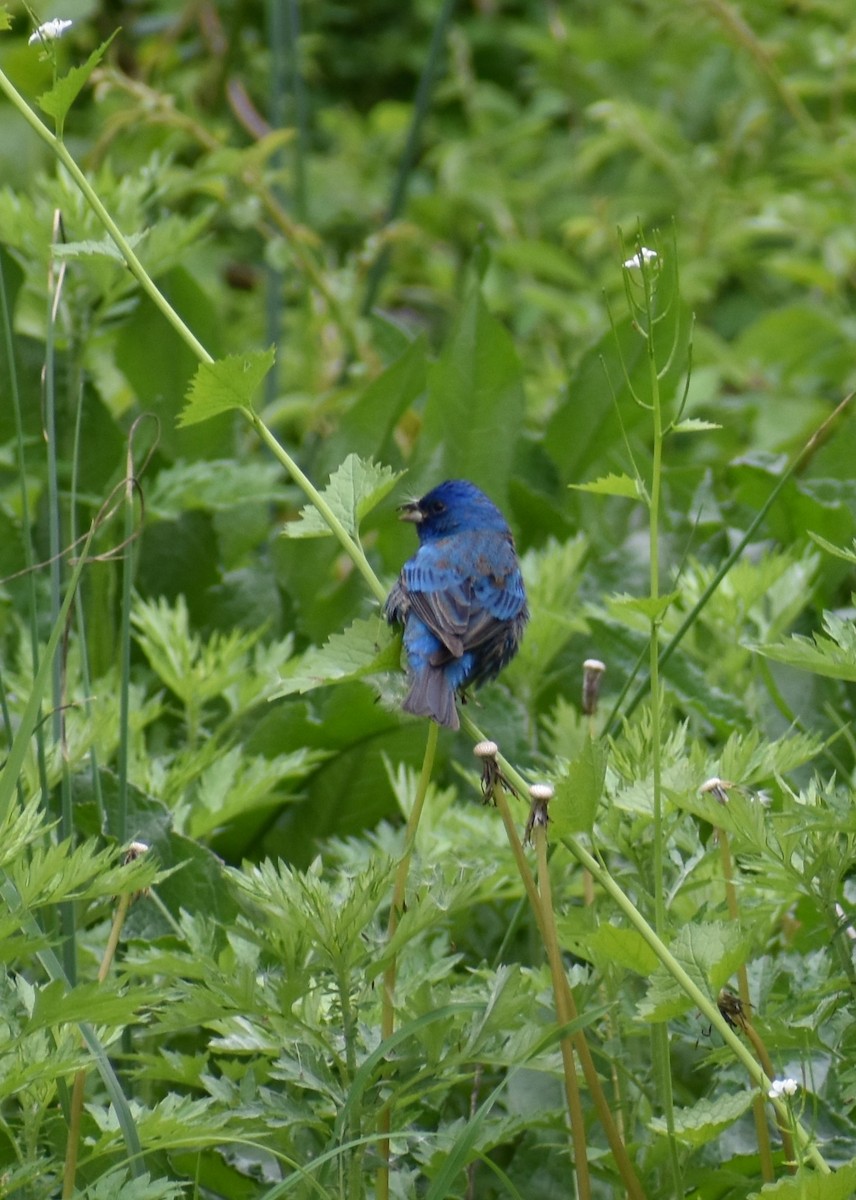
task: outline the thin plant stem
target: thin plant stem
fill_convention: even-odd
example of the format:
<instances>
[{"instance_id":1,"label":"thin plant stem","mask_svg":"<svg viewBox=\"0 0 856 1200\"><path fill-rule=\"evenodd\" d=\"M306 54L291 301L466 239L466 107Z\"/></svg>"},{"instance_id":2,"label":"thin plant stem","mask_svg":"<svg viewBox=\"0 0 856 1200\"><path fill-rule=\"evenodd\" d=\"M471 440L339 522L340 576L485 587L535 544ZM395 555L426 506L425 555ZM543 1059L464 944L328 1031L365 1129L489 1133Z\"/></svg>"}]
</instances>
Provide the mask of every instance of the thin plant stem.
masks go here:
<instances>
[{"instance_id":1,"label":"thin plant stem","mask_svg":"<svg viewBox=\"0 0 856 1200\"><path fill-rule=\"evenodd\" d=\"M85 1082L87 1073L86 1068L82 1068L75 1076L72 1094L63 1178L62 1200L69 1200L75 1189L75 1183L82 1118ZM115 912L108 940L99 969L97 978L99 983L104 983L115 956L125 919L133 898L132 893L125 893L120 899Z\"/></svg>"},{"instance_id":2,"label":"thin plant stem","mask_svg":"<svg viewBox=\"0 0 856 1200\"><path fill-rule=\"evenodd\" d=\"M766 1094L773 1079L765 1073L730 1027L715 1004L687 973L602 863L591 854L577 837L565 836L561 841L582 866L590 870L595 880L612 898L653 951L670 975L712 1026L716 1028L733 1054L747 1070L753 1082ZM795 1120L796 1140L816 1169L823 1174L830 1174L830 1169L808 1132ZM520 794L528 793L529 783L509 761L497 752L496 761L503 775ZM498 796L497 803L507 830L513 830L512 848L519 842L505 798ZM461 717L461 725L475 741L485 741L485 735L465 712ZM790 1120L787 1107L782 1100L770 1098L778 1119ZM515 850L515 861L529 871L521 846L518 854ZM521 871L525 886L525 874Z\"/></svg>"},{"instance_id":3,"label":"thin plant stem","mask_svg":"<svg viewBox=\"0 0 856 1200\"><path fill-rule=\"evenodd\" d=\"M123 539L125 548L122 556L119 667L120 712L119 717L119 739L117 749L117 800L114 835L121 845L127 838L128 780L130 710L131 609L134 555L133 546L134 504L134 482L133 441L129 439L126 461L126 472L123 507L124 522Z\"/></svg>"},{"instance_id":4,"label":"thin plant stem","mask_svg":"<svg viewBox=\"0 0 856 1200\"><path fill-rule=\"evenodd\" d=\"M738 543L723 562L695 604L659 656L659 668L663 668L731 569L740 558L750 543L783 489L798 470L814 453L852 400L856 392L851 392L840 402L829 416L821 423L802 448L795 455L777 482ZM651 687L651 676L642 680L628 703L621 711L621 718L626 720L633 712ZM622 691L606 723L604 733L617 734L619 727L619 711L624 695Z\"/></svg>"},{"instance_id":5,"label":"thin plant stem","mask_svg":"<svg viewBox=\"0 0 856 1200\"><path fill-rule=\"evenodd\" d=\"M388 926L387 940L391 941L397 930L404 909L409 868L419 824L432 773L440 727L432 720L428 726L428 733L421 771L414 799L405 829L403 853L396 870ZM380 1137L377 1147L382 1161L376 1175L376 1200L389 1200L389 1136L391 1128L391 1111L388 1103L382 1110L378 1121ZM381 1021L381 1038L384 1042L393 1035L395 1027L395 997L396 961L394 956L384 972L383 981Z\"/></svg>"},{"instance_id":6,"label":"thin plant stem","mask_svg":"<svg viewBox=\"0 0 856 1200\"><path fill-rule=\"evenodd\" d=\"M645 337L649 371L649 397L652 420L653 454L649 503L649 597L652 607L650 626L651 740L653 823L653 848L652 863L655 930L661 938L665 935L666 921L664 875L664 841L661 749L662 743L662 711L659 674L659 636L662 614L659 604L660 594L659 535L663 458L664 428L660 382L656 356L655 334L658 318L654 310L654 285L643 257L640 238L639 258L644 290L646 321ZM654 1071L666 1124L670 1166L675 1200L679 1200L684 1191L674 1123L674 1110L668 1024L656 1023L651 1030Z\"/></svg>"},{"instance_id":7,"label":"thin plant stem","mask_svg":"<svg viewBox=\"0 0 856 1200\"><path fill-rule=\"evenodd\" d=\"M580 1030L572 1035L573 1046L578 1056L586 1082L626 1191L631 1200L645 1200L645 1195L625 1147L624 1142L602 1088L599 1076L584 1033ZM494 791L494 800L501 817L517 868L542 938L547 943L540 895L530 868L505 795L500 787ZM562 971L561 982L565 1006L572 1020L577 1018L578 1012L573 992L566 975ZM525 782L517 775L522 791L526 787Z\"/></svg>"},{"instance_id":8,"label":"thin plant stem","mask_svg":"<svg viewBox=\"0 0 856 1200\"><path fill-rule=\"evenodd\" d=\"M401 156L388 208L384 220L385 226L399 215L406 195L408 183L416 163L422 127L427 116L434 79L438 68L446 33L454 11L456 0L444 0L436 19L431 41L417 88L413 108L413 112L405 146ZM364 315L371 311L389 262L389 246L383 248L368 276L363 307Z\"/></svg>"},{"instance_id":9,"label":"thin plant stem","mask_svg":"<svg viewBox=\"0 0 856 1200\"><path fill-rule=\"evenodd\" d=\"M694 1005L698 1007L707 1021L716 1028L730 1049L748 1072L753 1083L767 1095L772 1083L772 1076L762 1069L719 1011L717 1006L689 975L602 864L587 850L577 838L568 836L561 840L581 864L589 868L597 882L613 899ZM794 1136L801 1152L820 1174L830 1174L831 1170L810 1134L794 1119ZM779 1122L790 1121L787 1105L781 1099L769 1097Z\"/></svg>"},{"instance_id":10,"label":"thin plant stem","mask_svg":"<svg viewBox=\"0 0 856 1200\"><path fill-rule=\"evenodd\" d=\"M759 1062L770 1078L774 1075L772 1064L765 1046L750 1022L751 1004L747 970L744 962L737 968L738 993L742 1008L743 1020L739 1027L746 1033L758 1053ZM760 1157L762 1176L765 1182L772 1182L775 1177L764 1099L759 1093L753 1100L753 1112ZM739 922L739 910L729 838L726 830L718 828L716 832L718 838L726 900L729 917L735 924ZM786 1162L793 1162L794 1152L789 1125L779 1125Z\"/></svg>"},{"instance_id":11,"label":"thin plant stem","mask_svg":"<svg viewBox=\"0 0 856 1200\"><path fill-rule=\"evenodd\" d=\"M557 1019L561 1027L568 1025L572 1018L567 1002L566 979L556 930L548 861L546 827L538 822L533 830L537 859L540 906L545 947L552 977ZM563 1034L560 1040L566 1098L571 1127L578 1200L588 1200L591 1196L591 1184L588 1164L585 1125L571 1041L567 1034Z\"/></svg>"}]
</instances>

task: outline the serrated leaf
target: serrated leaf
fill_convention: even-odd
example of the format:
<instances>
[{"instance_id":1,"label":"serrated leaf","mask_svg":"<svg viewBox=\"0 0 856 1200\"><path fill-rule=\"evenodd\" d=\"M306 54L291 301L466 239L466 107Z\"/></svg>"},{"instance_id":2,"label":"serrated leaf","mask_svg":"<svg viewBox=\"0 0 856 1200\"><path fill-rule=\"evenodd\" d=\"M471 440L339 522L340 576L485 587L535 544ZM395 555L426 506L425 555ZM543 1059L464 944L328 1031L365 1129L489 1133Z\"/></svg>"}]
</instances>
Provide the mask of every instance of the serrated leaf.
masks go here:
<instances>
[{"instance_id":1,"label":"serrated leaf","mask_svg":"<svg viewBox=\"0 0 856 1200\"><path fill-rule=\"evenodd\" d=\"M574 490L597 494L618 496L636 500L646 500L645 493L640 481L625 474L616 474L612 473L588 483L568 485Z\"/></svg>"},{"instance_id":2,"label":"serrated leaf","mask_svg":"<svg viewBox=\"0 0 856 1200\"><path fill-rule=\"evenodd\" d=\"M125 260L123 255L112 238L106 237L99 240L87 240L75 242L56 243L52 248L52 252L55 258L66 260L90 256L101 256L110 258L124 265ZM126 239L132 248L136 248L146 236L146 230L135 234L125 235Z\"/></svg>"},{"instance_id":3,"label":"serrated leaf","mask_svg":"<svg viewBox=\"0 0 856 1200\"><path fill-rule=\"evenodd\" d=\"M558 917L556 921L561 943L565 948L603 968L611 964L617 965L644 977L650 976L657 968L659 961L651 948L639 932L631 928L619 927L605 921L593 929L581 932L562 917Z\"/></svg>"},{"instance_id":4,"label":"serrated leaf","mask_svg":"<svg viewBox=\"0 0 856 1200\"><path fill-rule=\"evenodd\" d=\"M797 634L785 643L750 646L755 652L773 660L801 670L807 670L822 676L856 682L856 629L851 622L845 620L827 611L822 620L829 637L816 633L812 639Z\"/></svg>"},{"instance_id":5,"label":"serrated leaf","mask_svg":"<svg viewBox=\"0 0 856 1200\"><path fill-rule=\"evenodd\" d=\"M275 350L272 346L265 350L229 356L211 363L200 363L188 388L185 406L178 418L178 426L184 427L202 422L222 413L236 409L251 408L251 397L275 363Z\"/></svg>"},{"instance_id":6,"label":"serrated leaf","mask_svg":"<svg viewBox=\"0 0 856 1200\"><path fill-rule=\"evenodd\" d=\"M296 662L294 672L283 678L282 683L272 694L272 699L297 693L303 693L319 687L358 679L385 671L398 669L400 661L400 640L378 617L355 620L343 633L333 634L323 647L311 649Z\"/></svg>"},{"instance_id":7,"label":"serrated leaf","mask_svg":"<svg viewBox=\"0 0 856 1200\"><path fill-rule=\"evenodd\" d=\"M207 459L199 462L179 461L159 472L146 495L146 516L167 520L176 520L186 511L195 509L212 512L227 512L239 505L254 501L261 504L269 504L281 498L283 488L281 468L275 463L240 463L232 459Z\"/></svg>"},{"instance_id":8,"label":"serrated leaf","mask_svg":"<svg viewBox=\"0 0 856 1200\"><path fill-rule=\"evenodd\" d=\"M11 29L12 19L7 7L4 4L0 9L0 32L1 32Z\"/></svg>"},{"instance_id":9,"label":"serrated leaf","mask_svg":"<svg viewBox=\"0 0 856 1200\"><path fill-rule=\"evenodd\" d=\"M714 997L737 968L746 959L747 947L736 926L722 922L692 924L683 926L670 948L673 955L701 990ZM692 1006L692 1001L663 965L652 976L646 997L639 1003L639 1014L643 1019L654 1022L662 1022L680 1015Z\"/></svg>"},{"instance_id":10,"label":"serrated leaf","mask_svg":"<svg viewBox=\"0 0 856 1200\"><path fill-rule=\"evenodd\" d=\"M713 1139L742 1116L752 1104L753 1092L748 1088L740 1092L712 1098L703 1098L693 1106L674 1109L674 1131L677 1137L691 1146L698 1147ZM664 1136L668 1134L665 1119L657 1117L650 1122L651 1129Z\"/></svg>"},{"instance_id":11,"label":"serrated leaf","mask_svg":"<svg viewBox=\"0 0 856 1200\"><path fill-rule=\"evenodd\" d=\"M678 597L679 593L670 593L654 598L649 597L615 596L608 600L609 609L619 613L623 611L641 613L650 623L662 617L670 606Z\"/></svg>"},{"instance_id":12,"label":"serrated leaf","mask_svg":"<svg viewBox=\"0 0 856 1200\"><path fill-rule=\"evenodd\" d=\"M592 827L597 806L602 794L606 770L606 752L602 742L593 738L588 738L578 756L571 761L566 775L558 781L553 799L550 804L550 836L560 837L574 833L589 831Z\"/></svg>"},{"instance_id":13,"label":"serrated leaf","mask_svg":"<svg viewBox=\"0 0 856 1200\"><path fill-rule=\"evenodd\" d=\"M687 418L677 423L671 427L671 431L676 433L699 432L717 430L722 428L721 424L701 419L693 418Z\"/></svg>"},{"instance_id":14,"label":"serrated leaf","mask_svg":"<svg viewBox=\"0 0 856 1200\"><path fill-rule=\"evenodd\" d=\"M821 548L832 555L850 563L856 564L856 540L854 540L852 549L848 549L838 546L817 534L809 530L809 537Z\"/></svg>"},{"instance_id":15,"label":"serrated leaf","mask_svg":"<svg viewBox=\"0 0 856 1200\"><path fill-rule=\"evenodd\" d=\"M389 494L403 473L350 454L332 475L323 493L323 498L351 536L356 536L362 519ZM283 531L284 535L293 538L318 537L331 535L331 529L317 508L310 504L303 507L297 520L287 524Z\"/></svg>"},{"instance_id":16,"label":"serrated leaf","mask_svg":"<svg viewBox=\"0 0 856 1200\"><path fill-rule=\"evenodd\" d=\"M67 115L72 105L118 32L118 28L110 37L92 52L86 62L81 66L71 68L63 77L56 81L53 87L38 97L37 102L44 113L53 118L58 129L62 129Z\"/></svg>"},{"instance_id":17,"label":"serrated leaf","mask_svg":"<svg viewBox=\"0 0 856 1200\"><path fill-rule=\"evenodd\" d=\"M840 1167L829 1175L821 1175L808 1171L800 1171L796 1176L783 1178L774 1183L765 1185L760 1192L750 1193L746 1200L851 1200L856 1192L856 1159Z\"/></svg>"}]
</instances>

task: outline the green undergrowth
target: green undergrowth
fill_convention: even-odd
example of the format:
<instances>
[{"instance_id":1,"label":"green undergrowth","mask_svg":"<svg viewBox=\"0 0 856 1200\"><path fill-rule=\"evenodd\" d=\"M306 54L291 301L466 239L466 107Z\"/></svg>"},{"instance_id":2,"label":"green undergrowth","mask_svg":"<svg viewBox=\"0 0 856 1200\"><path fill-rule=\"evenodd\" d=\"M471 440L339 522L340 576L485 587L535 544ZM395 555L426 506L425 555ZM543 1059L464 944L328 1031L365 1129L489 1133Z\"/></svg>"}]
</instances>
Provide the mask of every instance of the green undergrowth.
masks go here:
<instances>
[{"instance_id":1,"label":"green undergrowth","mask_svg":"<svg viewBox=\"0 0 856 1200\"><path fill-rule=\"evenodd\" d=\"M80 4L64 37L31 46L25 11L0 12L0 964L0 1196L112 1200L329 1198L658 1197L848 1199L856 1190L854 713L856 490L853 480L853 38L847 6L692 5L668 14L653 5L420 4L403 11L374 2L360 13L294 4L129 7L121 16ZM520 652L495 683L468 698L457 735L402 716L401 644L379 606L414 542L395 505L458 474L475 480L503 507L514 529L532 615ZM583 699L585 659L604 663L597 700Z\"/></svg>"}]
</instances>

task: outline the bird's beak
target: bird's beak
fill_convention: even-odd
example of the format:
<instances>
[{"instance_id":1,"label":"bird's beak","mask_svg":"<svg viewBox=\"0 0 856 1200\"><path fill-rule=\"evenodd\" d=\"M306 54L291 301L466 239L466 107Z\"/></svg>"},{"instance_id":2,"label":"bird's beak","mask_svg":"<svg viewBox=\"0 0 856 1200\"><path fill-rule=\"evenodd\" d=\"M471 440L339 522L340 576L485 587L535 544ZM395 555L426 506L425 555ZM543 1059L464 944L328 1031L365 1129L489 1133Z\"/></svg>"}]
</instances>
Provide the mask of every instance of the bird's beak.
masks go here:
<instances>
[{"instance_id":1,"label":"bird's beak","mask_svg":"<svg viewBox=\"0 0 856 1200\"><path fill-rule=\"evenodd\" d=\"M424 518L424 514L420 508L418 501L410 501L398 507L399 518L400 520L418 524L422 522Z\"/></svg>"}]
</instances>

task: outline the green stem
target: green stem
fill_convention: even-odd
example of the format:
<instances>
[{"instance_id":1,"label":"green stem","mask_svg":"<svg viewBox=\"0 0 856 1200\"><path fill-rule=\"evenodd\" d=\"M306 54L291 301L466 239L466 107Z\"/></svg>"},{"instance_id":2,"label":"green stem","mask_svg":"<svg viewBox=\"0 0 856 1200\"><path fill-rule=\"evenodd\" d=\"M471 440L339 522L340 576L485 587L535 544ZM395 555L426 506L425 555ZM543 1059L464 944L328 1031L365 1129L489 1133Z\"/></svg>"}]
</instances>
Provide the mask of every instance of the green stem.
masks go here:
<instances>
[{"instance_id":1,"label":"green stem","mask_svg":"<svg viewBox=\"0 0 856 1200\"><path fill-rule=\"evenodd\" d=\"M735 1056L746 1069L755 1085L766 1095L773 1081L740 1040L719 1011L717 1006L689 975L615 881L603 865L574 837L564 837L563 843L584 867L590 870L595 879L614 900L656 955L665 968L709 1023L716 1029ZM831 1170L808 1132L795 1119L794 1136L799 1148L820 1174L830 1174ZM787 1104L782 1100L769 1098L780 1124L791 1120Z\"/></svg>"},{"instance_id":2,"label":"green stem","mask_svg":"<svg viewBox=\"0 0 856 1200\"><path fill-rule=\"evenodd\" d=\"M633 1200L645 1200L644 1193L605 1095L584 1032L580 1030L572 1036L573 1045L581 1064L587 1085L628 1196ZM547 939L540 895L531 871L504 792L499 787L494 794L494 799L503 822L516 865L543 940L546 946ZM577 1019L578 1011L573 991L566 974L561 972L561 988L564 998L563 1003L571 1021ZM522 788L527 787L521 779Z\"/></svg>"},{"instance_id":3,"label":"green stem","mask_svg":"<svg viewBox=\"0 0 856 1200\"><path fill-rule=\"evenodd\" d=\"M349 533L320 493L259 417L249 409L242 409L245 415L253 425L260 438L269 448L321 515L356 567L379 602L383 603L386 598L386 590L376 576L360 545Z\"/></svg>"},{"instance_id":4,"label":"green stem","mask_svg":"<svg viewBox=\"0 0 856 1200\"><path fill-rule=\"evenodd\" d=\"M438 741L439 727L432 721L429 726L422 767L412 808L405 828L404 849L396 870L388 927L388 943L393 939L404 911L407 879L415 840L431 776ZM378 1151L382 1160L376 1176L376 1200L389 1200L389 1137L391 1126L391 1112L389 1102L382 1110L379 1120L379 1134ZM395 1026L395 996L396 962L394 956L384 973L383 982L381 1022L381 1038L384 1042L393 1035Z\"/></svg>"},{"instance_id":5,"label":"green stem","mask_svg":"<svg viewBox=\"0 0 856 1200\"><path fill-rule=\"evenodd\" d=\"M732 567L740 559L782 491L803 463L812 455L849 404L856 392L851 392L842 400L831 414L821 423L802 449L798 451L774 487L741 539L719 568L713 578L659 656L659 668L664 667ZM628 719L651 687L651 675L640 683L632 697L622 712L622 719ZM619 730L618 707L623 699L623 692L605 725L604 733L616 734Z\"/></svg>"},{"instance_id":6,"label":"green stem","mask_svg":"<svg viewBox=\"0 0 856 1200\"><path fill-rule=\"evenodd\" d=\"M555 923L548 863L546 830L543 824L536 824L533 833L536 847L542 932L552 977L557 1018L560 1027L566 1027L572 1018L568 1005L565 986L566 980ZM587 1154L585 1124L570 1036L563 1034L560 1041L566 1098L571 1127L578 1200L588 1200L592 1196Z\"/></svg>"},{"instance_id":7,"label":"green stem","mask_svg":"<svg viewBox=\"0 0 856 1200\"><path fill-rule=\"evenodd\" d=\"M657 319L654 309L654 287L645 264L640 262L644 285L646 321L645 339L649 370L650 409L652 414L653 453L649 509L649 597L652 603L649 656L652 701L651 708L651 735L653 814L653 853L652 857L654 912L654 927L661 938L666 928L662 775L661 749L662 739L662 712L659 678L659 633L662 617L657 604L660 598L659 521L662 481L664 427L655 342ZM665 1118L674 1196L678 1200L683 1194L682 1174L674 1125L674 1106L668 1024L658 1022L651 1029L653 1063L660 1101Z\"/></svg>"},{"instance_id":8,"label":"green stem","mask_svg":"<svg viewBox=\"0 0 856 1200\"><path fill-rule=\"evenodd\" d=\"M87 1072L85 1067L76 1073L72 1092L72 1098L69 1119L69 1128L63 1178L62 1200L69 1200L74 1193L83 1107L85 1081ZM124 922L133 897L130 892L120 898L114 917L110 933L97 977L99 983L104 983L115 955Z\"/></svg>"},{"instance_id":9,"label":"green stem","mask_svg":"<svg viewBox=\"0 0 856 1200\"><path fill-rule=\"evenodd\" d=\"M84 174L60 139L54 135L26 103L4 72L0 69L0 89L36 134L46 143L68 172L113 240L142 289L200 359L205 362L214 362L213 358L172 307L157 287Z\"/></svg>"}]
</instances>

